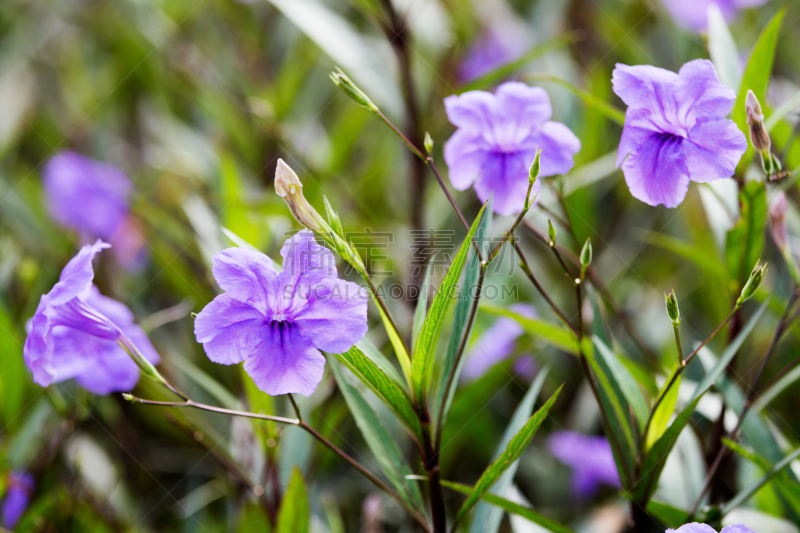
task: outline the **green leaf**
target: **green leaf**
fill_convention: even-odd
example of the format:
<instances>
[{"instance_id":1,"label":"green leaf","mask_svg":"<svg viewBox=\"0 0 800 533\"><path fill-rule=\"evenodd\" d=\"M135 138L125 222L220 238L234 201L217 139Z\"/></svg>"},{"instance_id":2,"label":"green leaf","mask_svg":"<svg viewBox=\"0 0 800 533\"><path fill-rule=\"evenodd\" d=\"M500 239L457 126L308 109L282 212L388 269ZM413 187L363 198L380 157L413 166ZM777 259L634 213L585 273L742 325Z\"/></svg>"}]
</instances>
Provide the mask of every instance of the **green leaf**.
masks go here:
<instances>
[{"instance_id":1,"label":"green leaf","mask_svg":"<svg viewBox=\"0 0 800 533\"><path fill-rule=\"evenodd\" d=\"M551 82L565 88L582 100L587 107L594 109L603 114L607 118L620 126L624 126L625 116L625 112L613 105L605 101L598 98L589 92L563 79L553 75L545 74L529 74L524 76L525 80Z\"/></svg>"},{"instance_id":2,"label":"green leaf","mask_svg":"<svg viewBox=\"0 0 800 533\"><path fill-rule=\"evenodd\" d=\"M735 338L727 347L712 369L708 370L703 378L697 386L694 393L692 400L698 397L706 390L712 386L723 374L730 363L746 339L753 330L757 322L769 305L770 298L768 298L759 308L740 331Z\"/></svg>"},{"instance_id":3,"label":"green leaf","mask_svg":"<svg viewBox=\"0 0 800 533\"><path fill-rule=\"evenodd\" d=\"M568 33L544 42L535 46L529 50L518 59L503 65L466 84L459 90L459 94L467 91L488 88L517 71L517 70L536 58L550 51L555 50L568 45L578 40L576 33Z\"/></svg>"},{"instance_id":4,"label":"green leaf","mask_svg":"<svg viewBox=\"0 0 800 533\"><path fill-rule=\"evenodd\" d=\"M787 373L780 379L771 386L762 394L758 398L753 404L750 410L751 415L748 416L756 415L762 411L771 401L787 388L800 379L800 366L797 366Z\"/></svg>"},{"instance_id":5,"label":"green leaf","mask_svg":"<svg viewBox=\"0 0 800 533\"><path fill-rule=\"evenodd\" d=\"M458 511L455 521L458 523L464 516L487 492L500 477L521 455L548 414L560 393L563 386L561 386L542 408L537 411L511 440L501 455L487 467L473 488L471 493Z\"/></svg>"},{"instance_id":6,"label":"green leaf","mask_svg":"<svg viewBox=\"0 0 800 533\"><path fill-rule=\"evenodd\" d=\"M676 364L666 382L657 397L657 400L663 396L663 397L653 415L646 438L646 451L651 449L652 447L664 433L670 418L675 408L678 397L678 393L682 376L678 375L674 382L668 390L664 391L675 375L682 367Z\"/></svg>"},{"instance_id":7,"label":"green leaf","mask_svg":"<svg viewBox=\"0 0 800 533\"><path fill-rule=\"evenodd\" d=\"M427 313L428 292L432 267L432 263L429 263L421 287L413 319L412 332L412 344L415 343Z\"/></svg>"},{"instance_id":8,"label":"green leaf","mask_svg":"<svg viewBox=\"0 0 800 533\"><path fill-rule=\"evenodd\" d=\"M765 183L761 181L751 181L740 191L741 216L739 222L728 232L726 240L726 257L730 274L733 279L737 281L737 287L741 288L747 280L752 269L760 258L764 242L764 229L767 218L767 204Z\"/></svg>"},{"instance_id":9,"label":"green leaf","mask_svg":"<svg viewBox=\"0 0 800 533\"><path fill-rule=\"evenodd\" d=\"M740 68L740 56L734 40L718 6L710 3L708 10L708 46L710 58L714 64L721 82L735 91L740 88L741 79Z\"/></svg>"},{"instance_id":10,"label":"green leaf","mask_svg":"<svg viewBox=\"0 0 800 533\"><path fill-rule=\"evenodd\" d=\"M456 285L466 261L467 255L485 209L485 203L474 221L456 256L453 260L434 298L415 344L412 363L412 383L414 396L422 403L429 386L432 372L436 348L446 316L448 310L454 299L456 291Z\"/></svg>"},{"instance_id":11,"label":"green leaf","mask_svg":"<svg viewBox=\"0 0 800 533\"><path fill-rule=\"evenodd\" d=\"M746 136L750 131L746 121L745 98L748 90L752 90L760 102L766 102L766 93L773 66L778 37L786 11L784 6L770 21L759 37L748 60L744 70L741 83L733 109L733 120ZM748 146L747 152L741 159L737 168L737 174L742 173L752 159L754 152L753 146Z\"/></svg>"},{"instance_id":12,"label":"green leaf","mask_svg":"<svg viewBox=\"0 0 800 533\"><path fill-rule=\"evenodd\" d=\"M784 120L788 115L796 110L800 105L800 91L798 91L790 98L767 117L765 121L765 126L768 132L772 131L772 129Z\"/></svg>"},{"instance_id":13,"label":"green leaf","mask_svg":"<svg viewBox=\"0 0 800 533\"><path fill-rule=\"evenodd\" d=\"M309 527L310 510L305 485L299 469L294 468L285 494L284 494L277 521L276 533L308 533Z\"/></svg>"},{"instance_id":14,"label":"green leaf","mask_svg":"<svg viewBox=\"0 0 800 533\"><path fill-rule=\"evenodd\" d=\"M367 357L356 345L343 354L332 354L350 370L376 394L398 417L410 430L417 439L421 439L422 433L420 423L413 406L405 391L392 379L373 361Z\"/></svg>"},{"instance_id":15,"label":"green leaf","mask_svg":"<svg viewBox=\"0 0 800 533\"><path fill-rule=\"evenodd\" d=\"M744 503L758 491L762 487L783 471L783 469L790 465L793 460L800 456L800 448L798 448L788 455L770 469L761 477L754 481L741 491L723 506L721 513L723 517Z\"/></svg>"},{"instance_id":16,"label":"green leaf","mask_svg":"<svg viewBox=\"0 0 800 533\"><path fill-rule=\"evenodd\" d=\"M621 362L619 356L604 343L598 336L594 336L592 340L600 358L605 364L608 370L608 374L612 381L614 388L622 394L631 408L641 428L645 425L649 416L649 410L645 399L637 382L628 370Z\"/></svg>"},{"instance_id":17,"label":"green leaf","mask_svg":"<svg viewBox=\"0 0 800 533\"><path fill-rule=\"evenodd\" d=\"M558 348L576 355L579 353L577 340L574 334L564 326L556 325L541 319L531 318L527 317L515 312L509 308L497 306L493 304L482 304L480 310L495 315L508 317L514 319L524 328L526 332L535 336L542 337Z\"/></svg>"},{"instance_id":18,"label":"green leaf","mask_svg":"<svg viewBox=\"0 0 800 533\"><path fill-rule=\"evenodd\" d=\"M181 370L199 386L228 409L239 410L243 409L241 402L220 383L212 377L194 365L186 358L178 354L173 354L170 354L170 362Z\"/></svg>"},{"instance_id":19,"label":"green leaf","mask_svg":"<svg viewBox=\"0 0 800 533\"><path fill-rule=\"evenodd\" d=\"M554 533L574 533L569 528L543 515L532 508L526 507L489 492L482 495L482 500L499 507L507 512L521 516L533 522ZM473 487L450 481L442 480L441 482L442 486L454 490L463 494L469 495L474 491Z\"/></svg>"},{"instance_id":20,"label":"green leaf","mask_svg":"<svg viewBox=\"0 0 800 533\"><path fill-rule=\"evenodd\" d=\"M405 382L395 366L391 362L387 357L370 342L365 337L355 345L361 350L363 354L373 362L390 378L401 388L405 388Z\"/></svg>"},{"instance_id":21,"label":"green leaf","mask_svg":"<svg viewBox=\"0 0 800 533\"><path fill-rule=\"evenodd\" d=\"M498 459L508 445L515 434L520 430L531 415L537 398L551 367L547 366L540 371L517 408L504 432L493 459ZM502 511L490 505L484 501L477 504L475 515L470 528L470 533L497 533L502 517ZM518 467L519 461L518 459L505 471L487 494L493 494L499 496L504 495L512 483Z\"/></svg>"},{"instance_id":22,"label":"green leaf","mask_svg":"<svg viewBox=\"0 0 800 533\"><path fill-rule=\"evenodd\" d=\"M641 475L637 485L634 489L635 501L640 502L647 502L657 487L658 480L662 472L669 454L675 445L680 434L689 420L703 394L696 398L680 413L669 427L655 443L645 456L640 470Z\"/></svg>"},{"instance_id":23,"label":"green leaf","mask_svg":"<svg viewBox=\"0 0 800 533\"><path fill-rule=\"evenodd\" d=\"M424 508L421 494L416 481L406 479L406 475L410 477L413 473L403 458L402 454L391 434L387 431L376 414L356 388L349 384L337 364L332 364L331 368L335 379L344 398L362 434L370 449L375 455L388 480L409 505L418 509Z\"/></svg>"},{"instance_id":24,"label":"green leaf","mask_svg":"<svg viewBox=\"0 0 800 533\"><path fill-rule=\"evenodd\" d=\"M409 385L411 384L410 379L412 372L411 362L410 357L403 342L391 321L384 311L381 305L376 305L381 317L385 330L394 349L396 355L401 366L403 373L407 378Z\"/></svg>"},{"instance_id":25,"label":"green leaf","mask_svg":"<svg viewBox=\"0 0 800 533\"><path fill-rule=\"evenodd\" d=\"M473 301L472 295L476 289L480 271L480 260L473 247L469 251L465 275L455 308L451 329L434 407L437 411L435 416L442 418L442 431L447 421L463 365L466 358L462 355L457 368L453 368L456 362L456 358L460 344L465 339L465 351L472 334L474 323L468 323ZM475 234L475 242L479 250L484 250L484 242L491 237L492 216L482 217L479 228ZM492 213L492 198L487 201L486 212ZM453 374L450 390L446 391L449 375ZM438 409L443 411L439 416Z\"/></svg>"},{"instance_id":26,"label":"green leaf","mask_svg":"<svg viewBox=\"0 0 800 533\"><path fill-rule=\"evenodd\" d=\"M652 500L649 500L646 508L647 512L663 524L670 528L676 529L686 523L689 517L687 512L681 509L676 508L670 505Z\"/></svg>"}]
</instances>

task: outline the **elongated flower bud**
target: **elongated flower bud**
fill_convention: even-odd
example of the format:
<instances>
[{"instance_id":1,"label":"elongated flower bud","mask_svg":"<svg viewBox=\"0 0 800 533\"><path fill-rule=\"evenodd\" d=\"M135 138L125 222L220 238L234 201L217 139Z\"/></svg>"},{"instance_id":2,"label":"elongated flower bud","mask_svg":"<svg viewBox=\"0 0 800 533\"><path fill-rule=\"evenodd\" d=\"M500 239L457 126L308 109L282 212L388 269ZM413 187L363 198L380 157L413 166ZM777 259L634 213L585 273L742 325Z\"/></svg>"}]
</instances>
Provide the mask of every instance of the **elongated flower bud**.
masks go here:
<instances>
[{"instance_id":1,"label":"elongated flower bud","mask_svg":"<svg viewBox=\"0 0 800 533\"><path fill-rule=\"evenodd\" d=\"M540 158L541 150L537 150L533 161L529 169L529 181L532 185L535 182L539 175L540 171Z\"/></svg>"},{"instance_id":2,"label":"elongated flower bud","mask_svg":"<svg viewBox=\"0 0 800 533\"><path fill-rule=\"evenodd\" d=\"M770 149L771 143L769 135L766 130L764 123L764 116L759 102L752 90L748 90L745 101L747 122L750 127L750 138L754 148L761 153L768 152Z\"/></svg>"},{"instance_id":3,"label":"elongated flower bud","mask_svg":"<svg viewBox=\"0 0 800 533\"><path fill-rule=\"evenodd\" d=\"M550 241L550 247L555 246L556 242L556 231L550 220L548 218L548 234Z\"/></svg>"},{"instance_id":4,"label":"elongated flower bud","mask_svg":"<svg viewBox=\"0 0 800 533\"><path fill-rule=\"evenodd\" d=\"M308 202L304 197L302 191L302 184L297 175L282 159L278 159L275 177L275 192L285 200L296 220L305 227L316 232L325 232L321 224L320 225L321 217L317 212Z\"/></svg>"},{"instance_id":5,"label":"elongated flower bud","mask_svg":"<svg viewBox=\"0 0 800 533\"><path fill-rule=\"evenodd\" d=\"M592 259L592 247L590 238L587 238L580 255L581 270L583 274L591 263Z\"/></svg>"},{"instance_id":6,"label":"elongated flower bud","mask_svg":"<svg viewBox=\"0 0 800 533\"><path fill-rule=\"evenodd\" d=\"M674 326L678 326L681 320L679 308L676 296L673 289L669 294L665 293L665 297L666 307L668 315L672 322Z\"/></svg>"},{"instance_id":7,"label":"elongated flower bud","mask_svg":"<svg viewBox=\"0 0 800 533\"><path fill-rule=\"evenodd\" d=\"M749 278L742 291L740 296L737 301L737 306L740 306L745 301L751 298L756 292L762 283L766 276L768 269L766 264L763 266L757 263L751 273Z\"/></svg>"},{"instance_id":8,"label":"elongated flower bud","mask_svg":"<svg viewBox=\"0 0 800 533\"><path fill-rule=\"evenodd\" d=\"M336 70L330 73L330 77L335 84L349 97L358 104L363 106L376 112L379 111L377 107L362 90L358 88L342 70L337 67Z\"/></svg>"},{"instance_id":9,"label":"elongated flower bud","mask_svg":"<svg viewBox=\"0 0 800 533\"><path fill-rule=\"evenodd\" d=\"M428 131L425 132L424 141L424 147L428 155L432 155L434 144L434 143Z\"/></svg>"}]
</instances>

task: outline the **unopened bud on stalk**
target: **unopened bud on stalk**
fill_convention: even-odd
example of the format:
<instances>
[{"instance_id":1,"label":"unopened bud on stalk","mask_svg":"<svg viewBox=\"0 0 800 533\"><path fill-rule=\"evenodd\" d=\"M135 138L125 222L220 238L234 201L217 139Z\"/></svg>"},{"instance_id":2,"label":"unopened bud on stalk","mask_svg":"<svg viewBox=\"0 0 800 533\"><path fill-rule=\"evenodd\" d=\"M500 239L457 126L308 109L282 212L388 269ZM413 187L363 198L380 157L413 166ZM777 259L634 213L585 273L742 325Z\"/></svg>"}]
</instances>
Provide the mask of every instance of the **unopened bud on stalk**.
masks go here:
<instances>
[{"instance_id":1,"label":"unopened bud on stalk","mask_svg":"<svg viewBox=\"0 0 800 533\"><path fill-rule=\"evenodd\" d=\"M540 158L541 150L537 150L533 161L529 169L529 180L530 184L534 184L540 173Z\"/></svg>"},{"instance_id":2,"label":"unopened bud on stalk","mask_svg":"<svg viewBox=\"0 0 800 533\"><path fill-rule=\"evenodd\" d=\"M330 73L330 77L335 84L348 96L357 103L376 112L379 111L377 107L362 90L356 86L342 70L337 67L336 70Z\"/></svg>"},{"instance_id":3,"label":"unopened bud on stalk","mask_svg":"<svg viewBox=\"0 0 800 533\"><path fill-rule=\"evenodd\" d=\"M551 220L548 219L548 234L550 242L550 247L554 247L557 241L556 240L556 231L553 225L552 224Z\"/></svg>"},{"instance_id":4,"label":"unopened bud on stalk","mask_svg":"<svg viewBox=\"0 0 800 533\"><path fill-rule=\"evenodd\" d=\"M672 322L673 326L677 327L680 323L681 318L678 304L676 296L673 289L669 294L665 293L665 299L668 315Z\"/></svg>"},{"instance_id":5,"label":"unopened bud on stalk","mask_svg":"<svg viewBox=\"0 0 800 533\"><path fill-rule=\"evenodd\" d=\"M743 302L751 298L756 292L762 283L766 276L768 269L766 264L762 266L758 262L752 271L748 280L742 290L741 294L736 303L737 306L741 306Z\"/></svg>"},{"instance_id":6,"label":"unopened bud on stalk","mask_svg":"<svg viewBox=\"0 0 800 533\"><path fill-rule=\"evenodd\" d=\"M756 151L761 155L762 163L762 168L767 176L772 176L781 172L782 166L779 159L771 153L771 141L764 122L764 116L759 102L752 90L748 90L745 101L746 115L747 122L750 127L750 136L751 142Z\"/></svg>"},{"instance_id":7,"label":"unopened bud on stalk","mask_svg":"<svg viewBox=\"0 0 800 533\"><path fill-rule=\"evenodd\" d=\"M296 174L282 159L278 159L275 177L275 192L285 200L295 219L301 224L307 228L319 233L324 231L320 221L322 220L320 216L304 197L302 191L302 184Z\"/></svg>"},{"instance_id":8,"label":"unopened bud on stalk","mask_svg":"<svg viewBox=\"0 0 800 533\"><path fill-rule=\"evenodd\" d=\"M343 236L343 232L340 219L338 215L329 202L326 196L323 195L323 200L325 207L329 223L334 232L340 236Z\"/></svg>"},{"instance_id":9,"label":"unopened bud on stalk","mask_svg":"<svg viewBox=\"0 0 800 533\"><path fill-rule=\"evenodd\" d=\"M587 238L580 255L581 270L582 276L591 263L592 259L592 247L590 238Z\"/></svg>"},{"instance_id":10,"label":"unopened bud on stalk","mask_svg":"<svg viewBox=\"0 0 800 533\"><path fill-rule=\"evenodd\" d=\"M434 143L428 131L425 132L424 141L424 147L428 155L431 156L433 155L433 151Z\"/></svg>"}]
</instances>

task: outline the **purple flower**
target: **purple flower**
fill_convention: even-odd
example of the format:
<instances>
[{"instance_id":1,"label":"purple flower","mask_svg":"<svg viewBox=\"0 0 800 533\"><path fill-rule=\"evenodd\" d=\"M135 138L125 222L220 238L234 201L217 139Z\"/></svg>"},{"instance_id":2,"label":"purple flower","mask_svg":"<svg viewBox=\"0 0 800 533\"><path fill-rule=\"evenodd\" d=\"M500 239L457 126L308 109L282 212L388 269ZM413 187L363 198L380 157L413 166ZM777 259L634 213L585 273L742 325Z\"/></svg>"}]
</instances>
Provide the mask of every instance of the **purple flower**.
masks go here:
<instances>
[{"instance_id":1,"label":"purple flower","mask_svg":"<svg viewBox=\"0 0 800 533\"><path fill-rule=\"evenodd\" d=\"M86 240L101 239L114 245L114 255L122 266L132 269L141 266L145 258L144 241L136 227L138 223L129 214L129 199L133 186L128 177L116 166L91 159L73 151L62 151L53 156L44 167L44 186L47 206L51 216L59 223L73 230Z\"/></svg>"},{"instance_id":2,"label":"purple flower","mask_svg":"<svg viewBox=\"0 0 800 533\"><path fill-rule=\"evenodd\" d=\"M32 476L25 472L18 472L9 474L7 482L7 491L2 506L2 527L9 530L13 530L16 526L22 516L28 505L30 497L34 490L34 480Z\"/></svg>"},{"instance_id":3,"label":"purple flower","mask_svg":"<svg viewBox=\"0 0 800 533\"><path fill-rule=\"evenodd\" d=\"M525 50L524 40L511 26L500 29L489 30L473 42L459 68L459 79L463 82L472 81L497 68L520 57Z\"/></svg>"},{"instance_id":4,"label":"purple flower","mask_svg":"<svg viewBox=\"0 0 800 533\"><path fill-rule=\"evenodd\" d=\"M684 64L678 74L651 66L630 66L617 64L612 79L614 92L628 105L624 127L618 150L617 166L621 165L627 185L634 197L648 204L675 207L683 201L690 181L704 183L732 176L738 162L747 149L746 138L733 121L725 118L734 103L735 92L719 82L713 65L710 61L697 59Z\"/></svg>"},{"instance_id":5,"label":"purple flower","mask_svg":"<svg viewBox=\"0 0 800 533\"><path fill-rule=\"evenodd\" d=\"M450 181L457 190L464 190L473 185L480 200L485 201L494 194L493 208L496 213L506 216L522 210L529 182L528 171L537 149L542 149L539 178L568 172L573 167L573 157L580 149L580 141L565 125L550 120L552 112L548 95L542 88L528 86L519 82L508 82L499 86L495 94L479 91L470 91L457 96L447 97L444 101L449 120L458 128L445 145L444 156L449 168ZM538 179L532 190L532 195L541 190L541 183Z\"/></svg>"},{"instance_id":6,"label":"purple flower","mask_svg":"<svg viewBox=\"0 0 800 533\"><path fill-rule=\"evenodd\" d=\"M715 529L706 524L694 522L692 523L684 524L676 530L674 529L667 529L665 533L716 533ZM743 524L737 524L724 527L720 533L755 533L755 532Z\"/></svg>"},{"instance_id":7,"label":"purple flower","mask_svg":"<svg viewBox=\"0 0 800 533\"><path fill-rule=\"evenodd\" d=\"M94 276L92 261L96 253L111 246L99 240L93 245L85 245L63 269L59 280L49 293L42 296L36 312L29 325L29 331L24 348L24 360L33 373L34 381L43 386L73 378L83 387L96 394L108 394L112 392L132 390L139 378L139 371L136 364L119 345L118 341L132 343L150 362L157 363L159 358L143 330L133 323L133 315L125 305L102 295L92 283Z\"/></svg>"},{"instance_id":8,"label":"purple flower","mask_svg":"<svg viewBox=\"0 0 800 533\"><path fill-rule=\"evenodd\" d=\"M560 431L550 436L547 444L550 451L555 457L573 469L572 482L573 495L581 499L586 499L594 495L601 485L619 487L620 483L611 448L606 438L602 437L584 435L576 432L566 431Z\"/></svg>"},{"instance_id":9,"label":"purple flower","mask_svg":"<svg viewBox=\"0 0 800 533\"><path fill-rule=\"evenodd\" d=\"M665 0L665 6L677 24L698 32L705 31L708 25L708 7L713 4L719 8L726 21L730 22L735 18L740 10L761 5L769 0Z\"/></svg>"},{"instance_id":10,"label":"purple flower","mask_svg":"<svg viewBox=\"0 0 800 533\"><path fill-rule=\"evenodd\" d=\"M514 319L507 317L501 317L495 321L493 325L488 328L474 344L467 355L462 375L466 380L475 380L483 375L493 366L509 357L513 351L515 342L524 332L524 328ZM536 314L532 306L524 304L514 304L510 309L526 317L534 318ZM526 376L531 370L521 366L520 369L524 371Z\"/></svg>"},{"instance_id":11,"label":"purple flower","mask_svg":"<svg viewBox=\"0 0 800 533\"><path fill-rule=\"evenodd\" d=\"M314 391L322 378L325 359L319 350L341 354L359 341L367 331L367 296L358 285L338 279L333 253L317 244L311 231L303 230L286 241L282 249L283 270L277 274L271 261L265 254L241 248L229 248L214 255L213 275L225 293L218 296L196 316L195 335L212 361L228 365L244 361L244 368L261 390L271 395L297 393L308 396Z\"/></svg>"}]
</instances>

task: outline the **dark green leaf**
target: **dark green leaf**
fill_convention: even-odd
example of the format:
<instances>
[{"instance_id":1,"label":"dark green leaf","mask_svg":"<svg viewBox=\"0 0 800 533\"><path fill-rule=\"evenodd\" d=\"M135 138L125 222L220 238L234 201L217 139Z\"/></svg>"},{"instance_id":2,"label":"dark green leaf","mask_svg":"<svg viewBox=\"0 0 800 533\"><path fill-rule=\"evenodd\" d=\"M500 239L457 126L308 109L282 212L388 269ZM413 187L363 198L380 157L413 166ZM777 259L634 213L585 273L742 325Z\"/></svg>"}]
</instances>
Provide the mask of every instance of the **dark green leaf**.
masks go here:
<instances>
[{"instance_id":1,"label":"dark green leaf","mask_svg":"<svg viewBox=\"0 0 800 533\"><path fill-rule=\"evenodd\" d=\"M615 391L621 392L628 404L631 408L639 424L639 427L643 428L649 416L649 410L645 399L635 379L621 362L619 356L601 340L598 336L593 336L593 342L599 356L607 368L608 374Z\"/></svg>"},{"instance_id":2,"label":"dark green leaf","mask_svg":"<svg viewBox=\"0 0 800 533\"><path fill-rule=\"evenodd\" d=\"M688 521L688 512L674 507L670 505L652 500L650 500L647 505L646 509L649 514L665 525L670 528L677 529Z\"/></svg>"},{"instance_id":3,"label":"dark green leaf","mask_svg":"<svg viewBox=\"0 0 800 533\"><path fill-rule=\"evenodd\" d=\"M419 296L415 310L412 327L412 344L415 343L427 313L428 294L429 290L430 277L433 263L431 261L428 265L420 290Z\"/></svg>"},{"instance_id":4,"label":"dark green leaf","mask_svg":"<svg viewBox=\"0 0 800 533\"><path fill-rule=\"evenodd\" d=\"M561 391L561 386L546 404L535 413L522 428L509 442L508 446L499 457L488 466L474 486L472 491L458 512L456 518L456 522L460 521L464 516L487 492L507 469L517 460L529 443L551 409Z\"/></svg>"},{"instance_id":5,"label":"dark green leaf","mask_svg":"<svg viewBox=\"0 0 800 533\"><path fill-rule=\"evenodd\" d=\"M288 487L283 497L282 503L279 512L277 522L276 533L308 533L309 527L310 510L305 485L299 469L295 468L292 472Z\"/></svg>"}]
</instances>

